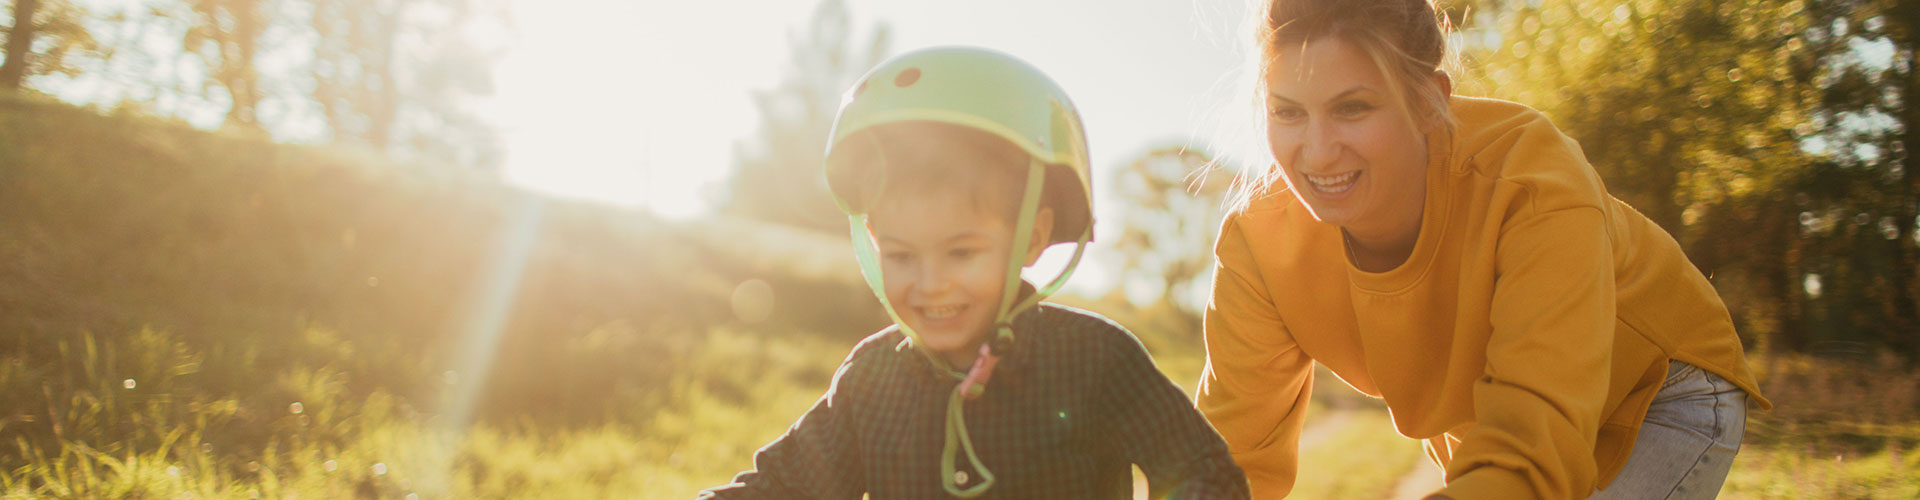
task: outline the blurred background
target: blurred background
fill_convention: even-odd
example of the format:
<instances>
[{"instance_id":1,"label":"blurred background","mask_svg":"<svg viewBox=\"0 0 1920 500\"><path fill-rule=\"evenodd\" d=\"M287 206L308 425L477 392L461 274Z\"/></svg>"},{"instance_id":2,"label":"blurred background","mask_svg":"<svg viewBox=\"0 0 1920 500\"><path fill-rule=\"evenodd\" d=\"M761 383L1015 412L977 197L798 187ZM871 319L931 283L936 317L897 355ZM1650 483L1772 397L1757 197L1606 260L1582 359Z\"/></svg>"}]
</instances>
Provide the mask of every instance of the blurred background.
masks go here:
<instances>
[{"instance_id":1,"label":"blurred background","mask_svg":"<svg viewBox=\"0 0 1920 500\"><path fill-rule=\"evenodd\" d=\"M6 0L0 20L5 52L0 62L0 498L685 498L751 467L752 451L781 434L822 392L851 345L887 322L859 280L841 218L826 193L818 164L840 93L881 57L920 47L956 43L1001 49L1034 63L1062 83L1086 117L1094 161L1099 240L1059 301L1105 312L1138 333L1167 374L1190 391L1204 360L1198 323L1223 194L1235 171L1264 162L1238 123L1254 113L1246 84L1248 7L1238 0L693 2L556 0ZM1613 191L1674 234L1730 307L1774 411L1755 414L1723 498L1920 498L1920 163L1908 151L1920 138L1917 0L1458 0L1442 4L1457 24L1459 92L1516 100L1543 110L1580 142ZM1300 498L1413 498L1440 481L1415 442L1394 434L1381 405L1322 375L1304 440Z\"/></svg>"}]
</instances>

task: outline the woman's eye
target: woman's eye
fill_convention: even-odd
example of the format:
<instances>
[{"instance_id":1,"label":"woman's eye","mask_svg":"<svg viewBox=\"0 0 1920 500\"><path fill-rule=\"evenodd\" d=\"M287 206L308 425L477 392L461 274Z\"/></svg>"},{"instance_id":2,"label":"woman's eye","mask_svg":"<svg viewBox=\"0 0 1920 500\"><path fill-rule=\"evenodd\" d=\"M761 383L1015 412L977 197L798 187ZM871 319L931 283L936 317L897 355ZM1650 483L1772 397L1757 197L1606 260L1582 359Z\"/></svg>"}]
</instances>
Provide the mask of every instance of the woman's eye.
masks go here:
<instances>
[{"instance_id":1,"label":"woman's eye","mask_svg":"<svg viewBox=\"0 0 1920 500\"><path fill-rule=\"evenodd\" d=\"M1356 101L1339 104L1336 108L1336 112L1342 116L1347 117L1355 117L1373 109L1369 103Z\"/></svg>"},{"instance_id":2,"label":"woman's eye","mask_svg":"<svg viewBox=\"0 0 1920 500\"><path fill-rule=\"evenodd\" d=\"M1298 108L1288 107L1274 109L1271 114L1276 119L1284 123L1289 123L1296 122L1305 118L1305 113Z\"/></svg>"}]
</instances>

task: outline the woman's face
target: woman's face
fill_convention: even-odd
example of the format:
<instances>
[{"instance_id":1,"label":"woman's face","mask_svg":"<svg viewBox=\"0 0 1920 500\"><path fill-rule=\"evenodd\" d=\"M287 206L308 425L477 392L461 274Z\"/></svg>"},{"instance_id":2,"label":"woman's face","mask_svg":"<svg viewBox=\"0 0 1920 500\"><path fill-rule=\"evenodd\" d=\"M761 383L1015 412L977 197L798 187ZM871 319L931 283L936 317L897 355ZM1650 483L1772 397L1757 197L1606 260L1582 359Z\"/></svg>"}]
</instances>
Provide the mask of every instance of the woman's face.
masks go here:
<instances>
[{"instance_id":1,"label":"woman's face","mask_svg":"<svg viewBox=\"0 0 1920 500\"><path fill-rule=\"evenodd\" d=\"M1422 131L1416 129L1403 101L1390 93L1385 76L1361 48L1338 37L1323 37L1303 44L1283 44L1276 52L1265 79L1269 93L1267 100L1268 137L1273 155L1293 192L1318 220L1340 226L1357 235L1410 238L1409 225L1416 234L1423 201L1427 151Z\"/></svg>"}]
</instances>

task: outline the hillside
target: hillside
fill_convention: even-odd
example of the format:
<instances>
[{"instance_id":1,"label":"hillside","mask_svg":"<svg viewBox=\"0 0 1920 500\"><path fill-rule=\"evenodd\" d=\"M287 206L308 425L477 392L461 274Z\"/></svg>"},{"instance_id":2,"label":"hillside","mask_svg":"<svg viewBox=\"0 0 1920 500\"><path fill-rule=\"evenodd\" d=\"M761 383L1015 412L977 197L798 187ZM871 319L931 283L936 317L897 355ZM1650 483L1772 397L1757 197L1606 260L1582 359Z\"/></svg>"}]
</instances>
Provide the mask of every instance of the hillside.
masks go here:
<instances>
[{"instance_id":1,"label":"hillside","mask_svg":"<svg viewBox=\"0 0 1920 500\"><path fill-rule=\"evenodd\" d=\"M885 322L859 284L842 239L733 218L664 221L639 212L538 196L468 173L428 171L347 152L277 144L140 116L108 116L58 103L12 98L0 102L0 413L0 471L25 470L22 459L98 450L112 456L166 452L188 433L218 452L220 467L234 473L306 439L336 447L363 435L377 416L415 423L457 421L527 424L547 432L619 422L643 425L670 396L671 381L721 329L749 338L795 336L845 344Z\"/></svg>"}]
</instances>

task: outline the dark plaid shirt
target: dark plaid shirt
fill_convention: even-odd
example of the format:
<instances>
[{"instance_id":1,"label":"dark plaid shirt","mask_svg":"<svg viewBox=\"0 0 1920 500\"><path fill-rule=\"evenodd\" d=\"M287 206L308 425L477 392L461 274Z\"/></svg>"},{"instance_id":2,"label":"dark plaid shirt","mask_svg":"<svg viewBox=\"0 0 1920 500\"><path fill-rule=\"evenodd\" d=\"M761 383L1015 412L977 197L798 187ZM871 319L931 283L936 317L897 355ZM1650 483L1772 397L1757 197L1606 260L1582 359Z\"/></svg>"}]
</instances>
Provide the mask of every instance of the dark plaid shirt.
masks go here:
<instances>
[{"instance_id":1,"label":"dark plaid shirt","mask_svg":"<svg viewBox=\"0 0 1920 500\"><path fill-rule=\"evenodd\" d=\"M1175 385L1157 370L1139 341L1119 325L1090 312L1044 303L1016 318L1014 351L1002 359L981 398L965 403L965 421L980 459L997 480L981 499L1131 499L1131 463L1142 467L1154 498L1248 498L1248 485L1221 438ZM792 498L855 499L865 493L876 499L948 499L939 472L948 399L957 381L937 373L925 357L911 348L897 328L889 328L862 341L842 364L828 392L788 432L756 453L755 470L739 474L732 483L702 493L701 498L724 499ZM966 474L964 486L978 485L980 478L961 455L955 462Z\"/></svg>"}]
</instances>

